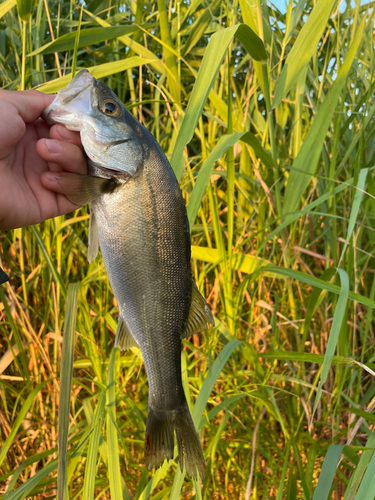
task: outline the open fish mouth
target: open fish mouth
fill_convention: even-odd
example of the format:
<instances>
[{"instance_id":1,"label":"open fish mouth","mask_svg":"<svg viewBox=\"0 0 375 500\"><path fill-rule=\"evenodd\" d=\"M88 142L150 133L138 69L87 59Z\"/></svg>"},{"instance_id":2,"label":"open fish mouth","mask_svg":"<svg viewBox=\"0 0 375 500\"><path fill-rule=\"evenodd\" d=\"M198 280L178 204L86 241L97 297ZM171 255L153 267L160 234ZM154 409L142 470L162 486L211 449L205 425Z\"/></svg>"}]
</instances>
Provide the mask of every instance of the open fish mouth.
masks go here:
<instances>
[{"instance_id":1,"label":"open fish mouth","mask_svg":"<svg viewBox=\"0 0 375 500\"><path fill-rule=\"evenodd\" d=\"M65 125L69 130L80 131L83 125L82 121L82 117L92 114L91 97L91 90L94 84L94 79L87 70L82 70L70 81L66 88L58 92L53 102L43 111L42 118L49 123L60 123Z\"/></svg>"},{"instance_id":2,"label":"open fish mouth","mask_svg":"<svg viewBox=\"0 0 375 500\"><path fill-rule=\"evenodd\" d=\"M92 87L94 83L94 79L87 70L81 70L78 74L74 76L65 89L61 90L59 93L61 104L66 105L70 103L74 99L87 89Z\"/></svg>"}]
</instances>

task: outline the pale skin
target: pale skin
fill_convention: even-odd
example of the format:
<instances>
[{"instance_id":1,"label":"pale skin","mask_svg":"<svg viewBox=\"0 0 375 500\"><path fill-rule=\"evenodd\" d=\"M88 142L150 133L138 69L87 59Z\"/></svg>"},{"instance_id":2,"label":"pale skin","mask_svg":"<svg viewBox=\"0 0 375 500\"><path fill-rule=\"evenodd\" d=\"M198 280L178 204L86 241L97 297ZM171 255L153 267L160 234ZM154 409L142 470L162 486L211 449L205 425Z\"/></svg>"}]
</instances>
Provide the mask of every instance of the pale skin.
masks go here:
<instances>
[{"instance_id":1,"label":"pale skin","mask_svg":"<svg viewBox=\"0 0 375 500\"><path fill-rule=\"evenodd\" d=\"M53 100L54 96L32 90L22 91L8 91L0 89L0 229L7 230L40 223L47 219L68 213L79 208L63 195L56 178L56 172L64 171L81 174L87 174L86 159L78 132L69 131L62 125L50 126L40 118L43 111Z\"/></svg>"}]
</instances>

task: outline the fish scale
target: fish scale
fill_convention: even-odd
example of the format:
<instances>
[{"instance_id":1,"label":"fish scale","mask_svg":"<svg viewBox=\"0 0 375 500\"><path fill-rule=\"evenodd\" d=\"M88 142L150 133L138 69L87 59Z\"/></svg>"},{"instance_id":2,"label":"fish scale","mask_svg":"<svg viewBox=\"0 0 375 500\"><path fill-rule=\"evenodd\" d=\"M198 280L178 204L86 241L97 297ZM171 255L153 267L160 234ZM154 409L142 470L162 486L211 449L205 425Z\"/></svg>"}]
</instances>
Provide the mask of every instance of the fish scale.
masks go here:
<instances>
[{"instance_id":1,"label":"fish scale","mask_svg":"<svg viewBox=\"0 0 375 500\"><path fill-rule=\"evenodd\" d=\"M94 259L100 247L110 283L119 306L119 324L116 332L115 345L123 349L138 345L142 352L149 383L148 415L145 440L145 462L149 470L161 466L165 458L172 459L174 454L174 434L176 438L180 468L194 478L204 478L205 469L201 445L190 414L182 385L181 368L181 339L206 329L208 322L214 324L211 312L192 279L190 264L190 235L186 211L179 185L165 155L151 134L135 120L110 89L83 70L69 84L45 111L43 117L51 123L61 123L73 130L80 130L82 142L89 159L89 175L58 174L57 178L63 192L73 202L79 204L91 203L88 257Z\"/></svg>"}]
</instances>

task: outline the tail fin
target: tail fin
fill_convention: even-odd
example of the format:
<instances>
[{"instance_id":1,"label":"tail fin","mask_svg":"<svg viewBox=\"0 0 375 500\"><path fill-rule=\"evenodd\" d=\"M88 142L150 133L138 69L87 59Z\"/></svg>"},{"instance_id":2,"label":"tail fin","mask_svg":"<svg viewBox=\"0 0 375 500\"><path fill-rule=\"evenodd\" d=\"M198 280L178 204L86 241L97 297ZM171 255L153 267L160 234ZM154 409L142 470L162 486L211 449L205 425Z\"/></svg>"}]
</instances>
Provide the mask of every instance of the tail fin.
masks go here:
<instances>
[{"instance_id":1,"label":"tail fin","mask_svg":"<svg viewBox=\"0 0 375 500\"><path fill-rule=\"evenodd\" d=\"M185 464L186 473L194 479L198 478L197 471L202 480L205 478L205 465L201 445L190 414L187 404L186 403L178 409L167 411L154 409L149 406L146 430L145 445L145 460L148 470L152 470L153 465L156 469L161 466L164 460L164 456L168 460L173 459L174 445L174 431L176 434L179 458L179 464L182 472Z\"/></svg>"}]
</instances>

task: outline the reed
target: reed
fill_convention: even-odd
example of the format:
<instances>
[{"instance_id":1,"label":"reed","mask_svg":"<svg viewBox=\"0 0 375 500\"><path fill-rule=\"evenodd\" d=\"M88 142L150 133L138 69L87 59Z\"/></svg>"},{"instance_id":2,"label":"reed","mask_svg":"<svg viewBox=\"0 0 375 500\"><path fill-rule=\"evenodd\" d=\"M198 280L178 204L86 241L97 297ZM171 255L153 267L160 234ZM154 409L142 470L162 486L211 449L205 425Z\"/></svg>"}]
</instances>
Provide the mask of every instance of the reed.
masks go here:
<instances>
[{"instance_id":1,"label":"reed","mask_svg":"<svg viewBox=\"0 0 375 500\"><path fill-rule=\"evenodd\" d=\"M375 183L374 179L375 129L373 30L375 2L341 5L337 0L289 0L286 15L266 0L133 1L88 0L82 3L47 0L24 1L7 0L0 3L0 83L8 91L31 87L50 94L64 87L77 69L85 68L109 85L161 144L178 176L187 206L192 238L192 272L215 317L215 327L182 343L183 385L202 441L206 463L206 480L201 484L184 477L175 461L150 474L143 465L143 442L147 412L147 379L139 349L120 354L112 350L118 312L101 259L87 264L88 207L36 226L0 233L0 264L12 279L0 288L0 498L4 500L39 499L166 499L344 499L373 500L375 485L375 335L373 313L375 306L374 243Z\"/></svg>"}]
</instances>

